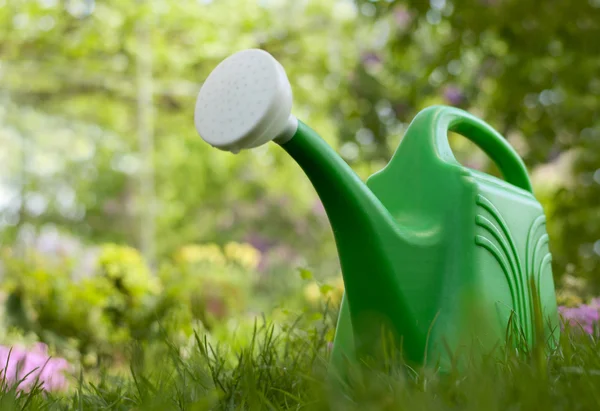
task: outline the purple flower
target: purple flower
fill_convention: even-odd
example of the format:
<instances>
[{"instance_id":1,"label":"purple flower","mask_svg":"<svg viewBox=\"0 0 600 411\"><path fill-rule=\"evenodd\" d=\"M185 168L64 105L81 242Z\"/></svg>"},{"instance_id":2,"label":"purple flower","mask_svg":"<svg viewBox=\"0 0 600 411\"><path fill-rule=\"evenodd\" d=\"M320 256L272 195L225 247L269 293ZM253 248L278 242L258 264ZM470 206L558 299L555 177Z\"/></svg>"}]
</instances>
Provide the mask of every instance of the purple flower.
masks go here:
<instances>
[{"instance_id":1,"label":"purple flower","mask_svg":"<svg viewBox=\"0 0 600 411\"><path fill-rule=\"evenodd\" d=\"M76 238L61 233L56 229L52 227L44 228L41 233L37 237L35 247L38 252L48 255L65 256L67 257L75 255L81 248L81 243Z\"/></svg>"},{"instance_id":2,"label":"purple flower","mask_svg":"<svg viewBox=\"0 0 600 411\"><path fill-rule=\"evenodd\" d=\"M47 345L40 343L31 351L27 351L21 347L14 347L0 346L0 362L3 364L0 373L0 378L4 379L8 385L18 384L17 390L26 391L36 384L39 384L42 389L48 391L57 391L66 389L68 385L65 373L71 370L70 364L64 358L50 358L47 354Z\"/></svg>"},{"instance_id":3,"label":"purple flower","mask_svg":"<svg viewBox=\"0 0 600 411\"><path fill-rule=\"evenodd\" d=\"M361 55L361 60L364 66L369 67L373 67L378 65L381 63L381 59L376 53L372 52L366 52Z\"/></svg>"},{"instance_id":4,"label":"purple flower","mask_svg":"<svg viewBox=\"0 0 600 411\"><path fill-rule=\"evenodd\" d=\"M411 20L411 14L402 6L398 6L394 9L393 13L393 17L396 24L400 29L407 27Z\"/></svg>"},{"instance_id":5,"label":"purple flower","mask_svg":"<svg viewBox=\"0 0 600 411\"><path fill-rule=\"evenodd\" d=\"M268 252L264 254L258 267L259 271L263 272L273 268L274 267L278 267L284 265L287 267L298 263L299 256L293 247L285 245L276 245L268 250Z\"/></svg>"},{"instance_id":6,"label":"purple flower","mask_svg":"<svg viewBox=\"0 0 600 411\"><path fill-rule=\"evenodd\" d=\"M458 105L462 103L464 99L464 95L460 88L456 86L447 86L444 91L444 97L448 103L454 105Z\"/></svg>"},{"instance_id":7,"label":"purple flower","mask_svg":"<svg viewBox=\"0 0 600 411\"><path fill-rule=\"evenodd\" d=\"M260 252L263 253L267 252L271 248L272 244L269 240L257 233L252 232L246 236L244 241L251 245Z\"/></svg>"},{"instance_id":8,"label":"purple flower","mask_svg":"<svg viewBox=\"0 0 600 411\"><path fill-rule=\"evenodd\" d=\"M570 323L575 326L581 326L586 333L592 334L594 330L594 327L600 319L600 313L597 306L596 307L597 300L593 300L594 305L589 305L583 304L577 307L559 307L559 311L567 323Z\"/></svg>"}]
</instances>

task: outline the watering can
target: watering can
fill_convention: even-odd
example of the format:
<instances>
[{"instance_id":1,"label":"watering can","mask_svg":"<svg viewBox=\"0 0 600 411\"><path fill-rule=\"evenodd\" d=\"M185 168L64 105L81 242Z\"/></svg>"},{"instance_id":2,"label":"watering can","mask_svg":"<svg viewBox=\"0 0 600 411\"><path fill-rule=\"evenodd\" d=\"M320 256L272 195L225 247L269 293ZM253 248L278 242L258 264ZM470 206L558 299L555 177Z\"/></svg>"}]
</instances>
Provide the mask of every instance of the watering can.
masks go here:
<instances>
[{"instance_id":1,"label":"watering can","mask_svg":"<svg viewBox=\"0 0 600 411\"><path fill-rule=\"evenodd\" d=\"M273 141L281 146L299 165L310 180L322 202L334 233L345 287L332 352L334 366L366 358L377 358L386 335L391 336L407 361L448 368L459 350L488 350L516 341L507 338L508 328L515 326L519 342L530 347L538 337L554 341L558 336L558 315L544 211L534 196L525 165L516 152L503 137L485 122L457 108L438 106L428 107L416 115L388 164L364 183L349 166L314 130L291 114L292 92L284 67L270 54L257 48L238 52L223 60L208 76L200 89L195 108L195 126L202 139L215 148L235 153ZM448 141L448 131L460 134L478 145L497 165L504 180L463 166L454 157ZM542 322L534 320L537 306Z\"/></svg>"}]
</instances>

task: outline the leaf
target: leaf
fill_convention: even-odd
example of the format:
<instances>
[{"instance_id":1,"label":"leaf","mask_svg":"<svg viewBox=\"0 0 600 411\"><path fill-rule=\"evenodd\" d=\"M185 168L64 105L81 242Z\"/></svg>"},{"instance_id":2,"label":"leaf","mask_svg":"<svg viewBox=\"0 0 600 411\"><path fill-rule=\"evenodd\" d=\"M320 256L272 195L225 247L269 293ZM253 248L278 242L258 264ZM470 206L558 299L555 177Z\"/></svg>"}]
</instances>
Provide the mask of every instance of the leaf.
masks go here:
<instances>
[{"instance_id":1,"label":"leaf","mask_svg":"<svg viewBox=\"0 0 600 411\"><path fill-rule=\"evenodd\" d=\"M325 295L331 291L333 290L333 288L332 286L328 284L325 284L321 286L320 289L321 294Z\"/></svg>"},{"instance_id":2,"label":"leaf","mask_svg":"<svg viewBox=\"0 0 600 411\"><path fill-rule=\"evenodd\" d=\"M302 268L300 268L299 271L300 275L303 280L310 280L314 277L313 276L312 272L306 269Z\"/></svg>"},{"instance_id":3,"label":"leaf","mask_svg":"<svg viewBox=\"0 0 600 411\"><path fill-rule=\"evenodd\" d=\"M320 312L315 312L317 313L313 313L310 317L310 320L313 321L319 321L323 320L323 314Z\"/></svg>"}]
</instances>

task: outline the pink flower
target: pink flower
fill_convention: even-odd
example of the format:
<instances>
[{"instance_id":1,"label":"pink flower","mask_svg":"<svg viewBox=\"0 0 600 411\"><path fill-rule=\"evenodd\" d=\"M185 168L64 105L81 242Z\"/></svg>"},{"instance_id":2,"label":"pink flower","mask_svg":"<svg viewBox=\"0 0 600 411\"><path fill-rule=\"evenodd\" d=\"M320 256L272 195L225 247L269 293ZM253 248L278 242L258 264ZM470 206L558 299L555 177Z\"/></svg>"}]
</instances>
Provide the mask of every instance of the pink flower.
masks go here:
<instances>
[{"instance_id":1,"label":"pink flower","mask_svg":"<svg viewBox=\"0 0 600 411\"><path fill-rule=\"evenodd\" d=\"M317 215L319 216L323 216L326 215L325 209L321 201L317 199L313 204L312 208L312 212Z\"/></svg>"},{"instance_id":2,"label":"pink flower","mask_svg":"<svg viewBox=\"0 0 600 411\"><path fill-rule=\"evenodd\" d=\"M590 301L589 306L590 306L598 310L600 310L600 298L595 298Z\"/></svg>"},{"instance_id":3,"label":"pink flower","mask_svg":"<svg viewBox=\"0 0 600 411\"><path fill-rule=\"evenodd\" d=\"M47 355L47 346L39 342L32 351L27 351L21 347L12 347L0 346L0 362L2 365L0 373L0 377L10 386L18 383L17 390L26 391L38 383L42 389L48 391L55 391L67 389L68 384L65 373L71 370L70 364L64 358L52 358Z\"/></svg>"},{"instance_id":4,"label":"pink flower","mask_svg":"<svg viewBox=\"0 0 600 411\"><path fill-rule=\"evenodd\" d=\"M571 323L573 325L582 327L587 334L592 334L594 330L594 327L600 319L600 312L597 304L598 300L593 300L591 305L583 304L577 307L559 307L559 311L567 323Z\"/></svg>"}]
</instances>

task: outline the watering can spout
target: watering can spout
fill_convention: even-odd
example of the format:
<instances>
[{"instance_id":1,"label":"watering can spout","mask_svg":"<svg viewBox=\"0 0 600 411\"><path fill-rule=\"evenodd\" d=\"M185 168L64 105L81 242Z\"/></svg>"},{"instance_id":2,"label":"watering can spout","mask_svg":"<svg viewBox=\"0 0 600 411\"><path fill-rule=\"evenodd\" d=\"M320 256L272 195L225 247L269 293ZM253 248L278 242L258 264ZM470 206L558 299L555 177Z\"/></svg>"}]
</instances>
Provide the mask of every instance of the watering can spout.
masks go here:
<instances>
[{"instance_id":1,"label":"watering can spout","mask_svg":"<svg viewBox=\"0 0 600 411\"><path fill-rule=\"evenodd\" d=\"M410 312L406 296L402 295L403 286L392 256L403 245L410 244L416 233L401 226L371 190L333 149L307 125L299 120L297 132L292 139L282 145L283 149L298 163L313 185L325 209L335 237L345 286L345 293L342 311L349 315L354 331L350 337L354 352L372 354L377 351L376 346L385 343L381 340L383 330L391 331L397 337L416 336L420 333L410 331L414 325L407 318L405 322L402 317ZM424 353L413 353L418 357ZM341 334L336 338L345 338Z\"/></svg>"}]
</instances>

